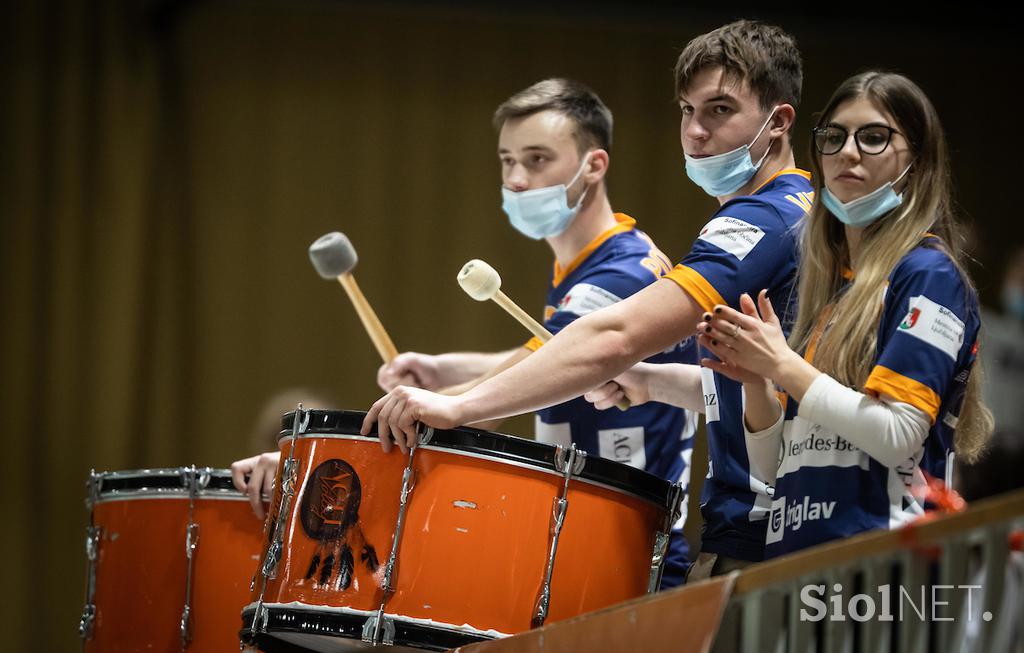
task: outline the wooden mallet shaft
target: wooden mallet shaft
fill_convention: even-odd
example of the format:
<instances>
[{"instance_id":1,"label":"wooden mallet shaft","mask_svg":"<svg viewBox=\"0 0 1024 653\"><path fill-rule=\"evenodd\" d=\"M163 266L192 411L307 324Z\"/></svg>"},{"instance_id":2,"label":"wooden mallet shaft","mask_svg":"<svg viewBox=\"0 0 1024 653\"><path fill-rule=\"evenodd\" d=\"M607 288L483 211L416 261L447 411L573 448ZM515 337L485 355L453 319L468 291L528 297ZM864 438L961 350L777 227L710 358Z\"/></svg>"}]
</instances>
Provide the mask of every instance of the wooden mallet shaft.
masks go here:
<instances>
[{"instance_id":1,"label":"wooden mallet shaft","mask_svg":"<svg viewBox=\"0 0 1024 653\"><path fill-rule=\"evenodd\" d=\"M377 351L385 363L391 362L398 354L396 347L369 303L363 294L352 274L347 273L338 276L337 279L346 292L354 307L358 316Z\"/></svg>"},{"instance_id":2,"label":"wooden mallet shaft","mask_svg":"<svg viewBox=\"0 0 1024 653\"><path fill-rule=\"evenodd\" d=\"M323 279L337 279L346 292L375 348L385 363L390 363L398 354L397 349L356 282L352 272L358 261L358 257L349 239L341 232L331 232L316 240L309 248L310 261Z\"/></svg>"},{"instance_id":3,"label":"wooden mallet shaft","mask_svg":"<svg viewBox=\"0 0 1024 653\"><path fill-rule=\"evenodd\" d=\"M457 278L460 285L469 296L478 301L493 300L542 342L547 342L553 335L500 290L501 281L500 276L494 268L485 262L475 258L464 265ZM615 405L619 409L624 411L630 408L632 404L625 397Z\"/></svg>"}]
</instances>

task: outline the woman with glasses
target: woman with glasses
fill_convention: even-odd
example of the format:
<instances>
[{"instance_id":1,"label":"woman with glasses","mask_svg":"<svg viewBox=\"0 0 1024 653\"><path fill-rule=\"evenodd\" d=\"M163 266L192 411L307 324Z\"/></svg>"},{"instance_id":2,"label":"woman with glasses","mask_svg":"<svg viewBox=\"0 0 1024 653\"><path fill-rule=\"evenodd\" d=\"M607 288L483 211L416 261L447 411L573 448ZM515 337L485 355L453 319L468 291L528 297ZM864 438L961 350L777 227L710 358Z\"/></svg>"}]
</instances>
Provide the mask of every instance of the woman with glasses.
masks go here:
<instances>
[{"instance_id":1,"label":"woman with glasses","mask_svg":"<svg viewBox=\"0 0 1024 653\"><path fill-rule=\"evenodd\" d=\"M698 326L700 341L720 359L702 364L745 381L745 429L751 468L774 488L767 538L768 557L872 529L895 527L923 513L926 482L930 476L949 483L954 453L966 461L976 458L992 430L992 418L979 397L980 365L975 362L979 324L978 299L963 264L962 241L953 215L945 137L934 107L917 85L897 73L867 72L848 79L833 93L813 134L814 205L802 222L797 317L787 342L767 294L741 298L742 312L720 305Z\"/></svg>"}]
</instances>

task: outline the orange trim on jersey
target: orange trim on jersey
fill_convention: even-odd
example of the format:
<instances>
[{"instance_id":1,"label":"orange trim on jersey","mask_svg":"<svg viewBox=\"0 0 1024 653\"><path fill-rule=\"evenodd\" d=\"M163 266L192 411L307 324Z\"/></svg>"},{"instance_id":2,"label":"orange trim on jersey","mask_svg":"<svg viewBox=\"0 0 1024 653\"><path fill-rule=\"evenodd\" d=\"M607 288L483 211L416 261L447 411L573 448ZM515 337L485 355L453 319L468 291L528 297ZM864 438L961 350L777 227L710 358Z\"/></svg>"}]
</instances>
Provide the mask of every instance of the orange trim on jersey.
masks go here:
<instances>
[{"instance_id":1,"label":"orange trim on jersey","mask_svg":"<svg viewBox=\"0 0 1024 653\"><path fill-rule=\"evenodd\" d=\"M751 194L752 195L758 192L766 185L780 176L787 174L799 174L809 180L811 179L811 173L807 171L797 168L789 168L778 171L768 179L756 188Z\"/></svg>"},{"instance_id":2,"label":"orange trim on jersey","mask_svg":"<svg viewBox=\"0 0 1024 653\"><path fill-rule=\"evenodd\" d=\"M624 213L615 213L614 218L618 224L602 233L593 240L577 254L576 258L563 269L557 261L554 264L552 287L556 287L562 283L568 275L581 265L593 252L612 236L633 230L637 221Z\"/></svg>"},{"instance_id":3,"label":"orange trim on jersey","mask_svg":"<svg viewBox=\"0 0 1024 653\"><path fill-rule=\"evenodd\" d=\"M877 396L881 394L886 394L899 401L910 404L928 414L934 425L941 405L941 399L936 392L926 385L883 366L876 365L864 385L865 392Z\"/></svg>"},{"instance_id":4,"label":"orange trim on jersey","mask_svg":"<svg viewBox=\"0 0 1024 653\"><path fill-rule=\"evenodd\" d=\"M531 352L535 352L542 347L544 343L537 337L533 337L523 345L527 350L528 348Z\"/></svg>"},{"instance_id":5,"label":"orange trim on jersey","mask_svg":"<svg viewBox=\"0 0 1024 653\"><path fill-rule=\"evenodd\" d=\"M727 303L712 285L697 271L689 267L680 264L662 278L672 280L686 292L707 312L711 312L716 304L727 305Z\"/></svg>"},{"instance_id":6,"label":"orange trim on jersey","mask_svg":"<svg viewBox=\"0 0 1024 653\"><path fill-rule=\"evenodd\" d=\"M830 304L826 307L814 328L809 338L807 350L804 355L804 360L813 365L813 361L818 344L831 317L835 305Z\"/></svg>"}]
</instances>

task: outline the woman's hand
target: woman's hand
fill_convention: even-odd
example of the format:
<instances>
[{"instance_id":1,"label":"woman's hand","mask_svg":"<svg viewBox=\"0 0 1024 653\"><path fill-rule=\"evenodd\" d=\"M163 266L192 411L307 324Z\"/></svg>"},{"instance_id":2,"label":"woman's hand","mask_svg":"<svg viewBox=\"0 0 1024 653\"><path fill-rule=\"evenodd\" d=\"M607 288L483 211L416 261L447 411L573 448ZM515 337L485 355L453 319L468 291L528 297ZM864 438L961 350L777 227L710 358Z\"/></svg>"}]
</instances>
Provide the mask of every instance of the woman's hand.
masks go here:
<instances>
[{"instance_id":1,"label":"woman's hand","mask_svg":"<svg viewBox=\"0 0 1024 653\"><path fill-rule=\"evenodd\" d=\"M706 359L701 361L703 365L743 383L756 383L758 377L777 380L777 374L781 365L790 357L796 355L788 346L780 321L773 309L765 289L758 294L757 306L749 295L745 293L740 297L741 312L724 305L714 306L714 314L704 313L704 319L698 326L698 337L701 345L713 352L721 361L717 362Z\"/></svg>"}]
</instances>

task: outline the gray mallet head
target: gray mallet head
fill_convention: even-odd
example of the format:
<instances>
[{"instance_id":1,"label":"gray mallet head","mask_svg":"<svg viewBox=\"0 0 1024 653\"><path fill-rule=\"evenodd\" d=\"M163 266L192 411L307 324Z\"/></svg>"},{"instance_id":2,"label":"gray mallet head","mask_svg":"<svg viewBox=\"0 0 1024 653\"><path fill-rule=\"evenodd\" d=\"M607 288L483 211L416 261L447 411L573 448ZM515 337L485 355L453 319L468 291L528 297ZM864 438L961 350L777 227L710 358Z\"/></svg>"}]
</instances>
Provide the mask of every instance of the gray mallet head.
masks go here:
<instances>
[{"instance_id":1,"label":"gray mallet head","mask_svg":"<svg viewBox=\"0 0 1024 653\"><path fill-rule=\"evenodd\" d=\"M357 254L348 238L342 232L331 232L317 239L309 248L309 256L313 265L322 278L329 279L334 279L353 270L358 260Z\"/></svg>"},{"instance_id":2,"label":"gray mallet head","mask_svg":"<svg viewBox=\"0 0 1024 653\"><path fill-rule=\"evenodd\" d=\"M478 301L486 301L491 299L499 292L501 285L501 280L497 271L487 263L477 258L466 263L460 271L457 278L459 284L468 295Z\"/></svg>"}]
</instances>

